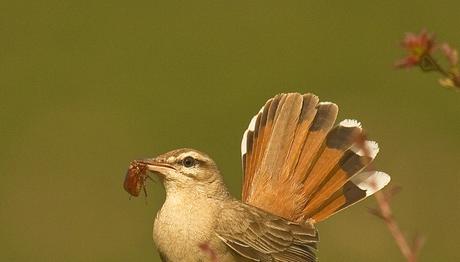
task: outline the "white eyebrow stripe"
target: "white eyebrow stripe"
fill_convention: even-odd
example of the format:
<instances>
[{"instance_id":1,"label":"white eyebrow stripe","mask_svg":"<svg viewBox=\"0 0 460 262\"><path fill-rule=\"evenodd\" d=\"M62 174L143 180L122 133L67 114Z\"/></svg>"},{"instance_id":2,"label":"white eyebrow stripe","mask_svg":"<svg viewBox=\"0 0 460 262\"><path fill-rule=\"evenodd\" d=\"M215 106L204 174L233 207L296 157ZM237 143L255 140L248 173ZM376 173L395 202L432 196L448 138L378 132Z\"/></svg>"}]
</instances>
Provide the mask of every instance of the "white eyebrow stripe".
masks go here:
<instances>
[{"instance_id":1,"label":"white eyebrow stripe","mask_svg":"<svg viewBox=\"0 0 460 262\"><path fill-rule=\"evenodd\" d=\"M182 159L181 160L189 156L192 157L197 160L205 162L211 160L206 157L194 151L189 151L182 153L178 156L176 160L178 159Z\"/></svg>"}]
</instances>

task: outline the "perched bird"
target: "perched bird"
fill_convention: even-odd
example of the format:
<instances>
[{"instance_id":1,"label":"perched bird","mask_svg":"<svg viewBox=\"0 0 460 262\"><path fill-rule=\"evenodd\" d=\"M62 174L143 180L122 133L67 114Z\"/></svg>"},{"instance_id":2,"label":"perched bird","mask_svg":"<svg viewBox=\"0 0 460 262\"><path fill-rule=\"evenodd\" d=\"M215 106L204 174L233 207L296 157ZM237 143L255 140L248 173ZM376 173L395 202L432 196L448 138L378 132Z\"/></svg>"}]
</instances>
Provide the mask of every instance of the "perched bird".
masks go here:
<instances>
[{"instance_id":1,"label":"perched bird","mask_svg":"<svg viewBox=\"0 0 460 262\"><path fill-rule=\"evenodd\" d=\"M377 171L366 171L366 167L372 162L378 151L377 143L370 141L358 144L362 131L360 123L355 120L345 120L334 126L338 110L335 104L327 102L319 102L317 95L290 93L278 95L270 99L252 119L243 137L241 148L244 175L242 199L238 200L230 195L215 163L208 155L193 149L178 149L150 159L137 160L136 164L144 167L130 173L130 180L124 188L137 194L144 185L146 174L139 176L139 182L130 187L139 173L145 169L157 174L165 187L166 199L154 222L153 239L163 261L316 261L318 235L315 224L367 197L384 187L391 180L387 174Z\"/></svg>"}]
</instances>

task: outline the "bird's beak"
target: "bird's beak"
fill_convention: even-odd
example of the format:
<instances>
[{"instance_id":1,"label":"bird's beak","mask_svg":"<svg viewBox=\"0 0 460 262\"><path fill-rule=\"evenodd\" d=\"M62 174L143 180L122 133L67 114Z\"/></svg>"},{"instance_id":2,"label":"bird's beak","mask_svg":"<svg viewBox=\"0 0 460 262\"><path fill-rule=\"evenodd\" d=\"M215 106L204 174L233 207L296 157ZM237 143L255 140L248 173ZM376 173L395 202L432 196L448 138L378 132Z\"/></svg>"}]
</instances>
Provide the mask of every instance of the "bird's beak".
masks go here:
<instances>
[{"instance_id":1,"label":"bird's beak","mask_svg":"<svg viewBox=\"0 0 460 262\"><path fill-rule=\"evenodd\" d=\"M155 158L151 159L147 159L141 160L139 162L146 165L149 171L153 172L158 173L164 176L168 174L168 173L172 171L176 171L176 170L172 165L168 164L163 161L159 161Z\"/></svg>"}]
</instances>

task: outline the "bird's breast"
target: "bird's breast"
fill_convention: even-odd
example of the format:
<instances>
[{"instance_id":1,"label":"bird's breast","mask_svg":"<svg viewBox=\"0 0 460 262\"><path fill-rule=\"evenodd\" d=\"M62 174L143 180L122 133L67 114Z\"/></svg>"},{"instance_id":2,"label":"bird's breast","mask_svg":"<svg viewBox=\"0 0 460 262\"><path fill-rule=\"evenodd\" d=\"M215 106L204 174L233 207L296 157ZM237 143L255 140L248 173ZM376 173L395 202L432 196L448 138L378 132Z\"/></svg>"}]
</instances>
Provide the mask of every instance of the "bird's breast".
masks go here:
<instances>
[{"instance_id":1,"label":"bird's breast","mask_svg":"<svg viewBox=\"0 0 460 262\"><path fill-rule=\"evenodd\" d=\"M204 246L215 246L215 243L220 243L214 233L214 224L219 208L219 204L207 198L200 198L190 199L190 194L186 197L178 193L179 194L168 195L161 209L157 214L154 224L153 233L153 237L155 244L160 252L164 256L170 261L196 261L201 260L206 261L209 255L201 249Z\"/></svg>"}]
</instances>

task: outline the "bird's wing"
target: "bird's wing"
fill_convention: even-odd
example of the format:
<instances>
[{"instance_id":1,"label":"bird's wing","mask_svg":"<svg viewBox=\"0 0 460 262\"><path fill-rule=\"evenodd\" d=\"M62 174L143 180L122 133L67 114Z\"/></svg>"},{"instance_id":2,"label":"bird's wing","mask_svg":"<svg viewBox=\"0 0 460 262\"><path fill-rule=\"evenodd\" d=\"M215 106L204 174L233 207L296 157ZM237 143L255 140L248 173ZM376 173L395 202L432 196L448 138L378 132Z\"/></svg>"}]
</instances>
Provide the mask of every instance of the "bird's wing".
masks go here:
<instances>
[{"instance_id":1,"label":"bird's wing","mask_svg":"<svg viewBox=\"0 0 460 262\"><path fill-rule=\"evenodd\" d=\"M215 232L220 239L230 248L240 256L249 261L269 261L290 262L305 261L307 262L316 261L316 244L318 241L318 235L316 230L312 224L308 222L300 223L291 222L279 217L272 215L254 207L236 201L231 203L223 209L217 221Z\"/></svg>"},{"instance_id":2,"label":"bird's wing","mask_svg":"<svg viewBox=\"0 0 460 262\"><path fill-rule=\"evenodd\" d=\"M378 151L378 145L372 141L357 142L363 137L360 123L355 120L344 120L334 127L338 109L337 105L329 102L319 102L319 98L312 94L288 93L290 94L280 94L268 100L259 112L253 118L244 134L241 147L244 175L242 198L243 202L293 221L301 221L311 218L318 222L380 190L389 182L390 177L382 172L362 172L374 159ZM363 150L363 145L369 149Z\"/></svg>"}]
</instances>

